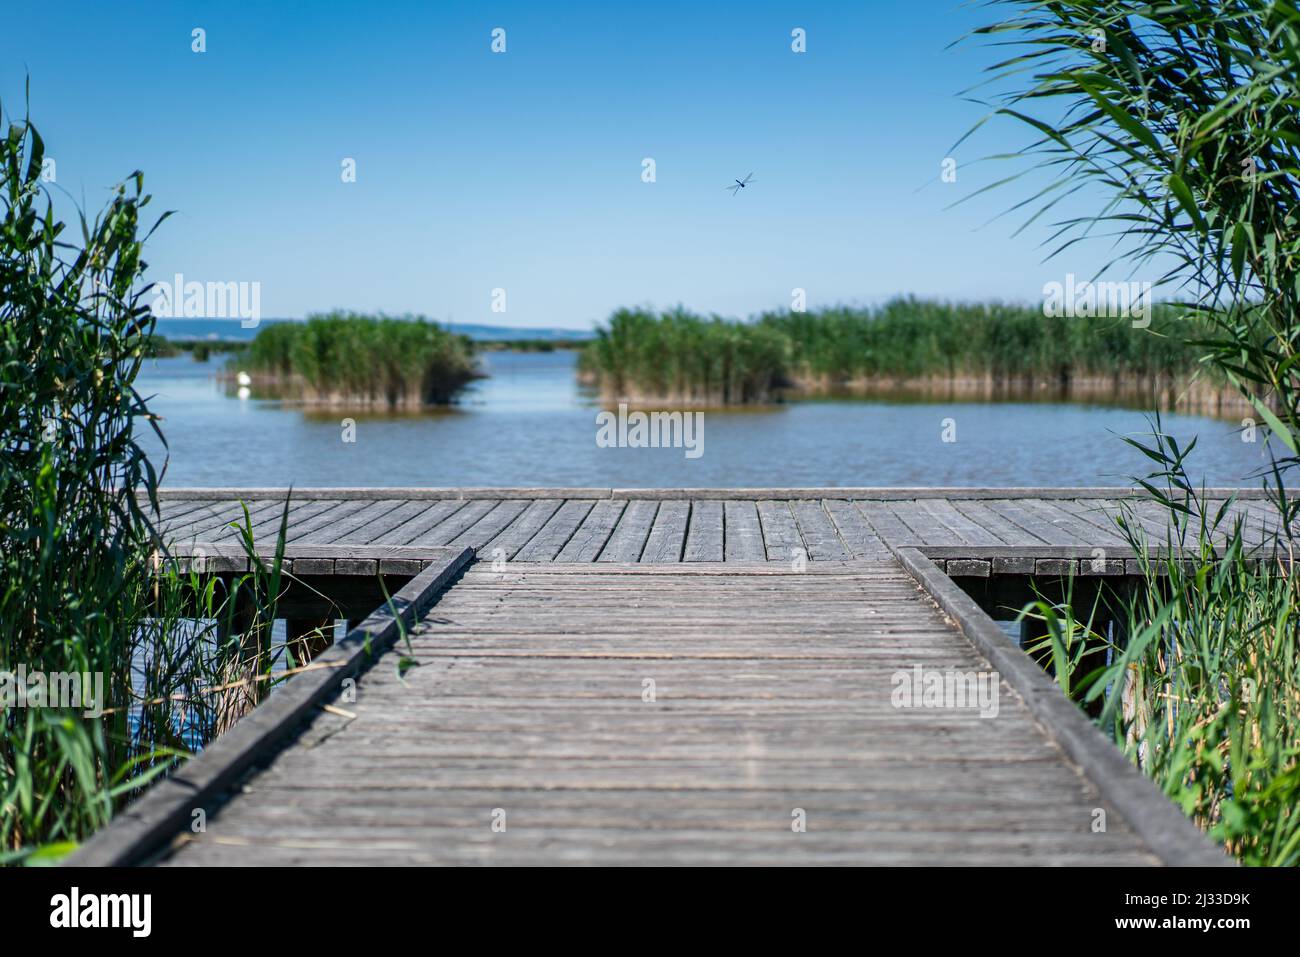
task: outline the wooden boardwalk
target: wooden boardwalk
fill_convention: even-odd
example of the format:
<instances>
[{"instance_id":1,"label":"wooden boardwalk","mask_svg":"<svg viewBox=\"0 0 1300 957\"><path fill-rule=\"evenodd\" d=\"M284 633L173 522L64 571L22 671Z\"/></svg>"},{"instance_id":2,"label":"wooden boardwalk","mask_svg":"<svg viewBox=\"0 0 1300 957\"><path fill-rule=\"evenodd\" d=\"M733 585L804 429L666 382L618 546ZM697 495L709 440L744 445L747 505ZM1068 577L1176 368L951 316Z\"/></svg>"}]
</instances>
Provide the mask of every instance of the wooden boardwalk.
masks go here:
<instances>
[{"instance_id":1,"label":"wooden boardwalk","mask_svg":"<svg viewBox=\"0 0 1300 957\"><path fill-rule=\"evenodd\" d=\"M1125 549L1113 522L1122 494L1113 490L302 490L291 501L289 543L303 569L408 563L414 574L389 612L376 612L167 782L154 789L79 852L74 863L251 864L1213 864L1226 862L947 575L1082 570L1082 555ZM281 490L187 490L164 498L164 519L175 540L222 553L247 500L257 540L273 540L285 499ZM1272 521L1268 504L1247 493L1236 507L1257 539ZM1159 513L1138 503L1130 513L1156 543L1165 541ZM208 813L203 830L188 827L198 808Z\"/></svg>"},{"instance_id":2,"label":"wooden boardwalk","mask_svg":"<svg viewBox=\"0 0 1300 957\"><path fill-rule=\"evenodd\" d=\"M1121 507L1120 490L496 490L298 490L291 501L289 541L294 545L468 546L482 558L524 562L637 562L642 563L791 561L802 554L809 561L879 560L890 557L895 547L1056 548L1123 548L1127 543L1113 521ZM236 490L176 491L163 500L162 519L176 542L235 543L238 533L227 524L243 518ZM284 490L244 490L256 539L274 538L284 504ZM1246 520L1247 542L1257 542L1278 523L1272 505L1248 490L1233 509ZM1134 519L1154 544L1164 544L1165 520L1153 503L1132 502Z\"/></svg>"},{"instance_id":3,"label":"wooden boardwalk","mask_svg":"<svg viewBox=\"0 0 1300 957\"><path fill-rule=\"evenodd\" d=\"M1159 859L1035 721L1019 696L1002 682L996 718L971 709L893 707L893 674L914 667L988 673L993 669L894 561L828 565L801 575L731 564L516 567L500 573L476 564L426 613L410 639L417 666L401 677L383 660L362 679L355 702L338 705L356 717L325 713L214 817L203 835L189 835L167 862L174 865L345 864L1152 864ZM1108 812L1105 833L1090 830L1098 807ZM801 813L807 831L791 829Z\"/></svg>"}]
</instances>

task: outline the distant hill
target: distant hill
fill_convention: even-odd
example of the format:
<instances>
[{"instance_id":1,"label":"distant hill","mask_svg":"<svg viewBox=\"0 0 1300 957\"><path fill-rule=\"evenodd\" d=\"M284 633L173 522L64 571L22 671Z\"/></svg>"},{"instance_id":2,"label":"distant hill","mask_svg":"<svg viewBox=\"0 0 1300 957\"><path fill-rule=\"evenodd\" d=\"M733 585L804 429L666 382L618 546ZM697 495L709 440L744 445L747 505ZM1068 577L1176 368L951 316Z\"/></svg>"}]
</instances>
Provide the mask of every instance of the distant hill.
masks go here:
<instances>
[{"instance_id":1,"label":"distant hill","mask_svg":"<svg viewBox=\"0 0 1300 957\"><path fill-rule=\"evenodd\" d=\"M465 335L475 340L541 340L570 341L590 339L595 334L590 330L581 330L553 327L526 328L464 323L450 323L450 327L454 332Z\"/></svg>"},{"instance_id":2,"label":"distant hill","mask_svg":"<svg viewBox=\"0 0 1300 957\"><path fill-rule=\"evenodd\" d=\"M261 327L279 323L301 321L292 319L262 319L257 327L245 329L237 319L189 319L161 318L157 320L156 333L170 340L251 340ZM552 327L528 328L467 323L452 323L447 325L455 332L479 341L491 340L500 341L523 340L578 341L592 338L592 331Z\"/></svg>"}]
</instances>

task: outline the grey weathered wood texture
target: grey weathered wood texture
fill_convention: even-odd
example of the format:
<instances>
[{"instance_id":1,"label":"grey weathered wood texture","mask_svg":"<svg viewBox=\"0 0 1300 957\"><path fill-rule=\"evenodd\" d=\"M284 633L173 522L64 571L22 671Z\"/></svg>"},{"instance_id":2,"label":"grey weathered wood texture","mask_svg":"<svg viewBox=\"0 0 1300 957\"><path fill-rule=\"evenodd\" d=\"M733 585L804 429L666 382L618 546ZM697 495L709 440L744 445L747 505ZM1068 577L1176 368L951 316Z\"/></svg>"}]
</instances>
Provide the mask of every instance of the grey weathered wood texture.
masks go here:
<instances>
[{"instance_id":1,"label":"grey weathered wood texture","mask_svg":"<svg viewBox=\"0 0 1300 957\"><path fill-rule=\"evenodd\" d=\"M473 552L480 558L425 611L410 640L418 666L399 677L391 654L361 675L357 700L321 711L338 684L310 672L299 677L86 846L73 862L137 862L170 834L185 833L169 864L548 863L1222 863L1226 860L1181 818L947 576L1114 574L1135 572L1136 556L1115 520L1122 515L1155 546L1167 540L1160 513L1121 489L311 489L295 491L288 513L288 567L320 575L425 569L410 587L429 598ZM248 521L261 550L270 551L284 511L284 490L174 490L164 496L162 520L180 554L240 569L245 558L232 522ZM998 716L984 719L961 709L897 708L891 699L895 676L916 667L1000 675ZM1247 525L1249 542L1263 542L1273 512L1257 494L1215 490ZM187 814L196 805L219 807L204 835L189 834ZM219 797L255 765L264 766L224 805ZM362 671L351 634L343 652L351 675ZM1107 811L1106 831L1093 833L1096 810ZM806 833L790 830L797 810L808 820ZM491 828L497 810L505 814L506 830Z\"/></svg>"},{"instance_id":2,"label":"grey weathered wood texture","mask_svg":"<svg viewBox=\"0 0 1300 957\"><path fill-rule=\"evenodd\" d=\"M382 660L363 675L344 713L320 712L310 726L209 819L205 834L185 833L167 864L944 864L1153 864L1162 859L1093 778L1084 775L1009 683L1000 683L998 714L984 719L971 709L894 707L895 673L915 667L989 673L994 668L895 561L810 563L802 574L785 563L593 563L473 565L429 608L409 639L418 665L401 676ZM1104 834L1091 828L1097 807L1108 812ZM800 812L808 830L791 830Z\"/></svg>"},{"instance_id":3,"label":"grey weathered wood texture","mask_svg":"<svg viewBox=\"0 0 1300 957\"><path fill-rule=\"evenodd\" d=\"M1018 487L988 488L966 487L842 487L803 488L564 488L306 487L294 488L295 499L354 499L459 500L519 498L550 498L595 500L608 498L673 500L692 499L740 499L759 500L780 497L803 499L841 498L875 500L958 499L993 499L1025 497L1052 499L1120 499L1139 496L1129 487ZM193 488L173 487L158 492L160 500L232 500L283 499L289 490L283 487L257 487ZM1246 500L1259 500L1268 497L1258 488L1228 489L1212 488L1206 490L1211 498L1235 497Z\"/></svg>"},{"instance_id":4,"label":"grey weathered wood texture","mask_svg":"<svg viewBox=\"0 0 1300 957\"><path fill-rule=\"evenodd\" d=\"M71 866L115 866L142 862L192 822L194 810L215 807L226 790L259 761L265 760L325 703L335 698L344 680L357 676L376 655L382 655L404 630L409 629L429 603L471 557L469 549L441 549L440 554L426 553L432 563L392 597L389 607L380 608L349 631L344 638L318 655L307 670L297 675L203 751L113 819L112 824L89 839L65 862Z\"/></svg>"},{"instance_id":5,"label":"grey weathered wood texture","mask_svg":"<svg viewBox=\"0 0 1300 957\"><path fill-rule=\"evenodd\" d=\"M607 562L793 561L801 555L809 561L872 560L889 556L892 548L1100 548L1107 551L1128 547L1115 519L1127 507L1130 520L1154 546L1165 544L1163 518L1146 503L1124 500L1123 490L952 490L944 497L927 490L702 490L639 490L618 498L596 494L599 490L466 490L392 490L337 490L332 498L294 493L289 516L289 542L304 544L467 546L484 557L497 556L515 562ZM243 519L235 491L216 497L188 489L189 497L167 497L161 522L176 542L237 543L239 534L228 523ZM284 503L266 490L248 490L250 517L256 539L275 537ZM1270 503L1242 493L1232 512L1247 523L1249 543L1262 541L1265 527L1277 525Z\"/></svg>"},{"instance_id":6,"label":"grey weathered wood texture","mask_svg":"<svg viewBox=\"0 0 1300 957\"><path fill-rule=\"evenodd\" d=\"M987 617L970 596L960 589L917 549L900 549L898 555L905 569L920 583L946 613L952 616L963 632L1028 706L1089 780L1096 782L1106 797L1120 809L1126 821L1165 864L1179 866L1229 866L1232 862L1222 851L1212 845L1176 807L1159 795L1149 781L1145 780L1036 664Z\"/></svg>"}]
</instances>

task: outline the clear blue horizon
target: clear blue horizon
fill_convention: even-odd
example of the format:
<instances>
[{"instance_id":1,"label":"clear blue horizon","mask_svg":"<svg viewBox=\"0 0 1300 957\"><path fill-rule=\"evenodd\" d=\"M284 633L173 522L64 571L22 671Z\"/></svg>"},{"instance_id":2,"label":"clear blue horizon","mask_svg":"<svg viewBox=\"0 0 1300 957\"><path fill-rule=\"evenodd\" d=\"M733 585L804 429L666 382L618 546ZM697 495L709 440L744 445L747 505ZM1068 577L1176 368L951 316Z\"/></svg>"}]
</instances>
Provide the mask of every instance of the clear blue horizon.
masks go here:
<instances>
[{"instance_id":1,"label":"clear blue horizon","mask_svg":"<svg viewBox=\"0 0 1300 957\"><path fill-rule=\"evenodd\" d=\"M0 96L10 116L23 113L25 81L31 81L30 111L56 163L60 214L69 221L74 200L95 211L112 184L141 168L156 211L177 210L148 244L149 279L260 283L262 316L295 317L333 308L424 314L443 322L586 329L621 305L673 306L738 317L789 306L793 288L805 289L809 306L876 303L897 295L1040 302L1044 282L1094 274L1113 250L1099 242L1044 263L1045 222L1013 237L1016 218L990 219L1024 197L1028 188L999 190L951 209L950 204L1010 169L972 161L1027 144L1027 133L1009 121L991 123L956 151L957 183L939 182L940 165L954 144L986 111L960 97L999 55L984 43L950 44L996 12L944 0L860 4L672 3L614 9L594 4L277 4L272 7L55 1L23 11L23 28L0 35ZM753 172L754 183L734 197L724 186ZM206 53L191 51L193 28L206 30ZM806 30L807 53L791 51L794 28ZM505 29L506 52L492 53L492 30ZM644 158L655 160L656 182L642 182ZM356 162L356 183L341 182L346 158ZM495 289L506 290L506 312L492 311Z\"/></svg>"}]
</instances>

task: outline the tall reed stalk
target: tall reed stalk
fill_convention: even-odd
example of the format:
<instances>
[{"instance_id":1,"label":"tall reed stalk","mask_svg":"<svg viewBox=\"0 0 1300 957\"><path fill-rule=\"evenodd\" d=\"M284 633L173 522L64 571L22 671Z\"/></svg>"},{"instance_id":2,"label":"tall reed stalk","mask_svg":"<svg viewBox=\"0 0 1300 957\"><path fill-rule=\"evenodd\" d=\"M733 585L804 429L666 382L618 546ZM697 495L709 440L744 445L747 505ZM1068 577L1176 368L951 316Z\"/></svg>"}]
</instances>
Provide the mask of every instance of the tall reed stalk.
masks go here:
<instances>
[{"instance_id":1,"label":"tall reed stalk","mask_svg":"<svg viewBox=\"0 0 1300 957\"><path fill-rule=\"evenodd\" d=\"M1021 619L1036 627L1026 650L1040 656L1063 689L1094 716L1116 745L1206 832L1246 865L1300 866L1300 581L1292 565L1295 554L1284 531L1249 532L1228 501L1213 500L1188 482L1185 462L1195 443L1183 448L1157 424L1148 450L1159 466L1141 482L1170 518L1164 537L1152 537L1130 504L1117 519L1139 561L1141 584L1132 597L1112 596L1106 605L1120 612L1117 632L1099 626L1111 612L1079 614L1067 595L1059 605L1038 600L1024 608Z\"/></svg>"},{"instance_id":2,"label":"tall reed stalk","mask_svg":"<svg viewBox=\"0 0 1300 957\"><path fill-rule=\"evenodd\" d=\"M279 654L266 638L281 585L280 552L223 588L215 578L187 572L169 556L156 527L158 473L138 443L140 431L158 427L133 383L149 347L154 322L144 299L141 216L149 201L138 172L116 188L107 206L95 219L79 218L80 243L71 243L40 180L45 145L33 124L25 120L9 125L0 151L0 864L55 860L108 821L116 810L249 708L270 686Z\"/></svg>"},{"instance_id":3,"label":"tall reed stalk","mask_svg":"<svg viewBox=\"0 0 1300 957\"><path fill-rule=\"evenodd\" d=\"M991 71L991 114L1012 118L1030 131L1031 143L1006 155L1030 158L1027 166L998 186L1032 173L1044 178L1027 201L1028 224L1056 214L1050 252L1061 256L1092 235L1104 235L1119 259L1181 289L1186 323L1180 334L1205 363L1233 385L1268 427L1274 464L1260 479L1277 509L1270 534L1250 549L1243 526L1186 480L1187 454L1156 426L1151 443L1136 443L1158 466L1140 485L1169 519L1166 541L1150 542L1132 515L1121 523L1140 559L1144 586L1128 606L1126 639L1111 646L1112 663L1070 680L1128 756L1206 830L1246 864L1300 864L1300 648L1293 533L1297 504L1286 491L1300 433L1300 388L1295 375L1300 335L1300 117L1300 18L1293 0L1049 0L1004 0L1010 15L979 32L1007 51ZM1087 628L1062 631L1060 641L1099 640ZM1182 560L1163 561L1157 547L1179 548Z\"/></svg>"}]
</instances>

